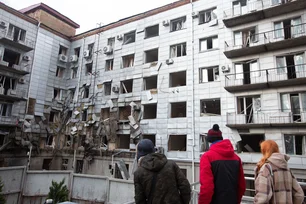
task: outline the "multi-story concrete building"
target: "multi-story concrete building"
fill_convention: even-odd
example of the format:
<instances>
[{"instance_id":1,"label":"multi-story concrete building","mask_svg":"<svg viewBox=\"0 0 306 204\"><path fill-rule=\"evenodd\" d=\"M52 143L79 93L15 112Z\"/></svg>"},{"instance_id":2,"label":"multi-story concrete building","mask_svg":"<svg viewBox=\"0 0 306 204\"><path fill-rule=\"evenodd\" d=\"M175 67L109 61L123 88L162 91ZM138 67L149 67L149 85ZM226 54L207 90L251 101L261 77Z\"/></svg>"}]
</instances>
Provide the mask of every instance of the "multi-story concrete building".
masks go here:
<instances>
[{"instance_id":1,"label":"multi-story concrete building","mask_svg":"<svg viewBox=\"0 0 306 204\"><path fill-rule=\"evenodd\" d=\"M305 179L306 151L306 119L305 40L306 2L302 0L289 1L285 0L191 1L182 0L147 12L123 19L111 24L99 27L78 35L74 35L77 24L42 3L23 10L23 15L3 5L9 14L21 18L29 18L24 14L37 18L32 29L37 31L34 60L31 75L27 107L23 123L23 132L28 132L31 138L39 138L38 151L32 151L30 169L73 169L78 172L119 177L126 177L118 172L124 162L131 176L135 152L135 145L140 138L151 138L159 150L178 163L191 181L198 181L199 158L208 146L204 135L216 122L220 125L224 138L229 138L243 161L246 175L253 175L253 168L261 156L259 146L260 140L273 139L278 143L282 152L291 155L290 165L299 180ZM16 165L15 160L17 154L13 155L6 151L4 164ZM24 152L20 152L18 156L25 165L28 158ZM66 29L60 29L57 23L64 24ZM4 20L10 25L10 18Z\"/></svg>"}]
</instances>

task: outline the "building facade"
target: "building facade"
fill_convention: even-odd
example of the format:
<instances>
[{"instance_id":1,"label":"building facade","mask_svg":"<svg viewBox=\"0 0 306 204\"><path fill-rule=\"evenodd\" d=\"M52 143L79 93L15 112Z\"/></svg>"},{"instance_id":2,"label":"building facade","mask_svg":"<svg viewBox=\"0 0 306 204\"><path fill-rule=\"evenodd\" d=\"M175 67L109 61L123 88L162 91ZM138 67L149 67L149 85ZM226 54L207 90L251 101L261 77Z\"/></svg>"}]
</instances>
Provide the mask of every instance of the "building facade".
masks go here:
<instances>
[{"instance_id":1,"label":"building facade","mask_svg":"<svg viewBox=\"0 0 306 204\"><path fill-rule=\"evenodd\" d=\"M3 165L17 165L30 163L30 169L74 169L75 172L111 176L118 178L132 177L136 145L140 138L152 139L159 151L164 153L168 158L176 161L192 183L198 180L200 156L207 150L208 144L205 139L205 135L215 122L220 125L224 138L230 139L238 155L242 158L246 175L253 176L253 169L261 157L259 143L266 139L274 139L278 144L282 152L291 155L289 163L296 175L301 181L305 180L306 150L306 91L305 42L306 2L302 0L289 1L285 0L191 1L183 0L76 35L73 32L79 25L45 5L40 4L24 10L17 15L12 11L4 15L15 15L16 19L33 17L26 22L33 21L31 25L35 49L29 52L33 59L31 73L26 75L29 81L23 88L29 93L19 114L11 114L20 118L16 128L20 129L22 141L30 141L33 148L29 158L26 154L29 147L12 155L9 149L19 145L10 143L3 150ZM48 20L47 15L55 16L66 29L58 30ZM9 142L13 136L9 136L3 128L4 141ZM3 19L9 26L15 23L9 18ZM20 106L19 101L14 103L14 112ZM127 168L128 174L120 174L120 170ZM21 28L31 33L30 27ZM11 70L10 66L5 66L4 71Z\"/></svg>"}]
</instances>

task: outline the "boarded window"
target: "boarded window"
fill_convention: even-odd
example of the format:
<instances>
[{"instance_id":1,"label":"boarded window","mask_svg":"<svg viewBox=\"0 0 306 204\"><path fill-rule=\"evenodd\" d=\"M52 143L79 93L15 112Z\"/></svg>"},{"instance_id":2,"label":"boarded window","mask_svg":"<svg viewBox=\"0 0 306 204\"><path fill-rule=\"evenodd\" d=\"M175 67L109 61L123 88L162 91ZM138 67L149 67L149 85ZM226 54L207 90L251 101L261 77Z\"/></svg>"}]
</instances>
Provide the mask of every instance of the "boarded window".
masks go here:
<instances>
[{"instance_id":1,"label":"boarded window","mask_svg":"<svg viewBox=\"0 0 306 204\"><path fill-rule=\"evenodd\" d=\"M170 79L169 84L170 82L169 87L187 86L186 85L186 71L182 71L180 72L170 73Z\"/></svg>"},{"instance_id":2,"label":"boarded window","mask_svg":"<svg viewBox=\"0 0 306 204\"><path fill-rule=\"evenodd\" d=\"M143 119L155 119L157 114L157 104L145 104L144 106L143 104L144 109L143 112L144 110L143 115Z\"/></svg>"},{"instance_id":3,"label":"boarded window","mask_svg":"<svg viewBox=\"0 0 306 204\"><path fill-rule=\"evenodd\" d=\"M169 136L168 145L168 151L186 151L186 147L187 137L186 135L171 135Z\"/></svg>"},{"instance_id":4,"label":"boarded window","mask_svg":"<svg viewBox=\"0 0 306 204\"><path fill-rule=\"evenodd\" d=\"M186 116L186 102L178 102L174 103L171 103L171 118L187 117Z\"/></svg>"}]
</instances>

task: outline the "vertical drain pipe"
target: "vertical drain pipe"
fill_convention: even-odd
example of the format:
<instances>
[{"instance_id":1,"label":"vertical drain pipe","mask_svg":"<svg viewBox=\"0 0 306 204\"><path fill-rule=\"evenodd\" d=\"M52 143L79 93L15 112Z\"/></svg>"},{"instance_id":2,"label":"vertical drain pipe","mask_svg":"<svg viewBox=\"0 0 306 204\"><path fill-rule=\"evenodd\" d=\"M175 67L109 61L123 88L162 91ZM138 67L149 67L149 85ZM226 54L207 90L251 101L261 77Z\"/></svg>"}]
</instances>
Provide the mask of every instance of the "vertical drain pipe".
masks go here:
<instances>
[{"instance_id":1,"label":"vertical drain pipe","mask_svg":"<svg viewBox=\"0 0 306 204\"><path fill-rule=\"evenodd\" d=\"M196 182L195 181L195 149L194 151L195 145L195 124L194 105L194 26L193 19L191 16L191 44L192 48L191 51L192 63L191 68L192 72L191 77L192 75L192 98L191 96L192 104L192 129L191 133L192 137L192 174L192 183ZM191 15L193 12L193 0L190 0L191 11ZM195 188L194 184L192 188L195 189Z\"/></svg>"}]
</instances>

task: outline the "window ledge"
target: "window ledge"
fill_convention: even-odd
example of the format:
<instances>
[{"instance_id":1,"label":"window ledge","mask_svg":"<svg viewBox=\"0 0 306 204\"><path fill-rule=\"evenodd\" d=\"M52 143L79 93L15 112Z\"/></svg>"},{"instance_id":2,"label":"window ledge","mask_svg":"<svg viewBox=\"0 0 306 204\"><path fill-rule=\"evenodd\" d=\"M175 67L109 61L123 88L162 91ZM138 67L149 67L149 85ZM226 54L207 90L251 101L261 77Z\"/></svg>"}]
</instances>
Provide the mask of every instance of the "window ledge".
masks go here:
<instances>
[{"instance_id":1,"label":"window ledge","mask_svg":"<svg viewBox=\"0 0 306 204\"><path fill-rule=\"evenodd\" d=\"M155 36L145 37L144 38L144 39L155 38L153 37L158 37L160 35L153 35Z\"/></svg>"},{"instance_id":2,"label":"window ledge","mask_svg":"<svg viewBox=\"0 0 306 204\"><path fill-rule=\"evenodd\" d=\"M199 53L203 53L213 51L219 50L219 48L214 48L212 49L205 50L203 51L199 51Z\"/></svg>"},{"instance_id":3,"label":"window ledge","mask_svg":"<svg viewBox=\"0 0 306 204\"><path fill-rule=\"evenodd\" d=\"M170 33L183 30L184 30L188 28L183 28L179 30L176 30L170 31Z\"/></svg>"}]
</instances>

